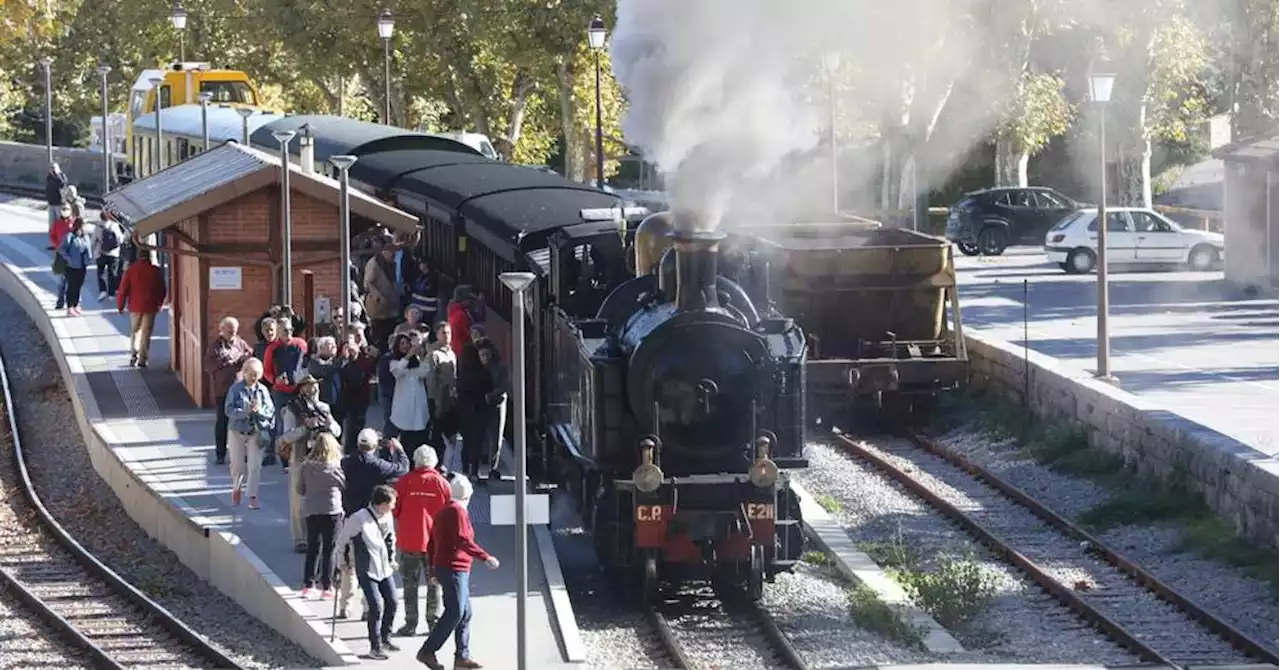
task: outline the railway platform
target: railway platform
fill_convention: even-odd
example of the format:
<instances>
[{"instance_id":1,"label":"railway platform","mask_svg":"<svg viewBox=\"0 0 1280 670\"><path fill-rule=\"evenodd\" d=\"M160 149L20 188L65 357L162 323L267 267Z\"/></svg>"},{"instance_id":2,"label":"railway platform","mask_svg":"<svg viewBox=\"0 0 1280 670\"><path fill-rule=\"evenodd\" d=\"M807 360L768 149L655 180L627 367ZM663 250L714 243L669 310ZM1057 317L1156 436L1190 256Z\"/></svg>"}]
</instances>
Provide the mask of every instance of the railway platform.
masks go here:
<instances>
[{"instance_id":1,"label":"railway platform","mask_svg":"<svg viewBox=\"0 0 1280 670\"><path fill-rule=\"evenodd\" d=\"M288 477L279 466L263 468L259 511L230 506L230 471L213 460L213 411L197 409L169 368L169 322L164 313L157 320L148 369L128 368L128 318L96 300L92 276L86 283L82 317L70 318L53 309L55 282L46 248L44 206L29 200L0 201L0 288L17 298L45 334L60 362L96 471L111 485L132 517L193 569L270 627L298 642L312 655L332 666L415 667L414 654L425 637L396 639L401 648L389 661L368 661L365 625L358 619L333 622L332 603L299 598L303 556L294 552L288 529ZM489 668L516 668L516 649L512 641L516 610L514 529L490 525L487 488L478 487L470 508L478 541L504 563L496 572L478 565L471 580L473 656ZM566 659L581 660L580 644L550 536L533 529L529 549L528 631L530 668L570 667ZM453 652L451 639L437 656L447 660ZM352 602L349 613L358 617L361 605ZM395 627L404 623L402 606Z\"/></svg>"}]
</instances>

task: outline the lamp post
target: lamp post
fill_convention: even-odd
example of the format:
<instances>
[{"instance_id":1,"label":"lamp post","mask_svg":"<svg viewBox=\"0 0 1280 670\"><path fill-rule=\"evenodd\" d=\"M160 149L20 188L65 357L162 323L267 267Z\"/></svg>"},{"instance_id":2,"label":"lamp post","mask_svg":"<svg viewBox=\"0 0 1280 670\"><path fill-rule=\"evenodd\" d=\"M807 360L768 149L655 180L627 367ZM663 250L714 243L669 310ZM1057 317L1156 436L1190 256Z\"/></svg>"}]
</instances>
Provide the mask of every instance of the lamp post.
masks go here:
<instances>
[{"instance_id":1,"label":"lamp post","mask_svg":"<svg viewBox=\"0 0 1280 670\"><path fill-rule=\"evenodd\" d=\"M282 284L281 304L293 307L292 278L291 237L292 232L291 219L290 166L288 146L290 141L297 135L294 131L281 130L272 132L273 137L280 142L282 178L281 194L283 233L282 238L282 263L284 276Z\"/></svg>"},{"instance_id":2,"label":"lamp post","mask_svg":"<svg viewBox=\"0 0 1280 670\"><path fill-rule=\"evenodd\" d=\"M212 93L208 91L200 92L198 97L201 108L202 140L202 151L208 151L210 148L210 139L208 121L208 105L212 98Z\"/></svg>"},{"instance_id":3,"label":"lamp post","mask_svg":"<svg viewBox=\"0 0 1280 670\"><path fill-rule=\"evenodd\" d=\"M589 46L595 53L595 147L597 187L603 189L604 181L604 168L602 122L602 101L600 55L604 48L607 35L604 22L599 16L591 21L588 31Z\"/></svg>"},{"instance_id":4,"label":"lamp post","mask_svg":"<svg viewBox=\"0 0 1280 670\"><path fill-rule=\"evenodd\" d=\"M391 85L390 44L394 31L395 22L390 9L384 8L377 17L377 31L384 44L384 104L383 123L391 126Z\"/></svg>"},{"instance_id":5,"label":"lamp post","mask_svg":"<svg viewBox=\"0 0 1280 670\"><path fill-rule=\"evenodd\" d=\"M823 55L823 64L826 72L828 85L830 126L832 196L833 212L839 213L838 153L836 132L836 119L835 76L840 64L841 58L838 52L829 52Z\"/></svg>"},{"instance_id":6,"label":"lamp post","mask_svg":"<svg viewBox=\"0 0 1280 670\"><path fill-rule=\"evenodd\" d=\"M148 80L153 86L156 98L156 116L155 139L156 143L155 162L155 168L152 173L163 170L162 125L161 115L163 102L161 95L161 87L164 81L161 77L152 77Z\"/></svg>"},{"instance_id":7,"label":"lamp post","mask_svg":"<svg viewBox=\"0 0 1280 670\"><path fill-rule=\"evenodd\" d=\"M104 196L110 191L111 183L112 159L111 140L108 119L109 109L107 77L112 68L104 63L97 68L100 76L100 89L102 109L102 129L101 138L103 150L103 179L102 192Z\"/></svg>"},{"instance_id":8,"label":"lamp post","mask_svg":"<svg viewBox=\"0 0 1280 670\"><path fill-rule=\"evenodd\" d=\"M351 304L351 282L349 278L351 261L350 250L351 229L350 221L349 186L349 169L357 160L357 156L345 155L337 155L330 157L329 162L340 171L340 264L341 268L340 277L340 301L344 316L350 314Z\"/></svg>"},{"instance_id":9,"label":"lamp post","mask_svg":"<svg viewBox=\"0 0 1280 670\"><path fill-rule=\"evenodd\" d=\"M44 73L46 138L47 162L51 167L54 162L52 122L52 98L51 67L53 60L50 56L44 56L39 61L43 68Z\"/></svg>"},{"instance_id":10,"label":"lamp post","mask_svg":"<svg viewBox=\"0 0 1280 670\"><path fill-rule=\"evenodd\" d=\"M170 19L173 27L178 33L180 45L180 62L185 62L185 30L187 19L187 15L180 2L175 1L173 7Z\"/></svg>"},{"instance_id":11,"label":"lamp post","mask_svg":"<svg viewBox=\"0 0 1280 670\"><path fill-rule=\"evenodd\" d=\"M243 123L242 138L242 144L247 147L250 145L250 138L249 119L254 113L254 109L241 107L242 108L237 108L237 112L242 116Z\"/></svg>"},{"instance_id":12,"label":"lamp post","mask_svg":"<svg viewBox=\"0 0 1280 670\"><path fill-rule=\"evenodd\" d=\"M527 496L526 459L525 356L525 292L534 279L534 274L526 272L509 272L500 274L500 279L513 293L512 349L513 353L512 390L514 410L515 506L516 544L517 612L516 637L517 667L521 670L527 668L527 628L526 607L528 576L527 518L526 501Z\"/></svg>"},{"instance_id":13,"label":"lamp post","mask_svg":"<svg viewBox=\"0 0 1280 670\"><path fill-rule=\"evenodd\" d=\"M1090 97L1097 107L1099 120L1100 186L1097 220L1098 241L1097 264L1097 363L1096 378L1107 380L1112 379L1110 366L1109 323L1108 251L1107 244L1108 232L1106 203L1107 191L1107 165L1105 123L1106 104L1110 99L1116 76L1111 70L1105 59L1099 59L1091 68L1089 79Z\"/></svg>"}]
</instances>

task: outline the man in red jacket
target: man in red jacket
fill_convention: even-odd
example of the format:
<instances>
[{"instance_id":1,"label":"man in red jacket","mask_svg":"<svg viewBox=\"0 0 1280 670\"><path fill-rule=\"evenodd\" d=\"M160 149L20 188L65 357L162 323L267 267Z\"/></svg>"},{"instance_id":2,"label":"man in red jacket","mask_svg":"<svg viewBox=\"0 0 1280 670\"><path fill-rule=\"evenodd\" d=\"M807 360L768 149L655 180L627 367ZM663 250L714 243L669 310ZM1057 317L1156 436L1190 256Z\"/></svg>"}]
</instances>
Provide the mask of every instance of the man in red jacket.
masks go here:
<instances>
[{"instance_id":1,"label":"man in red jacket","mask_svg":"<svg viewBox=\"0 0 1280 670\"><path fill-rule=\"evenodd\" d=\"M423 572L428 576L425 619L429 629L434 628L437 622L442 590L440 584L431 574L427 559L433 519L451 500L450 483L437 471L438 457L433 447L424 445L415 450L413 456L414 470L396 481L397 503L394 513L397 525L397 548L400 555L399 564L404 588L405 624L395 635L406 637L416 636L418 617L418 589Z\"/></svg>"},{"instance_id":2,"label":"man in red jacket","mask_svg":"<svg viewBox=\"0 0 1280 670\"><path fill-rule=\"evenodd\" d=\"M441 618L417 653L416 659L433 670L444 670L435 655L450 634L455 634L455 668L471 669L483 667L470 658L469 641L471 610L469 599L469 577L473 559L482 559L491 570L499 567L498 559L490 555L475 542L473 529L467 509L473 490L471 483L465 476L458 474L450 481L452 500L434 518L431 534L431 553L433 572L443 589L444 609Z\"/></svg>"},{"instance_id":3,"label":"man in red jacket","mask_svg":"<svg viewBox=\"0 0 1280 670\"><path fill-rule=\"evenodd\" d=\"M293 335L295 325L291 314L286 314L277 320L277 339L268 345L264 353L264 378L272 389L272 397L277 407L284 407L292 398L297 387L296 382L307 369L308 344L306 340ZM283 433L282 413L278 413L276 423L276 439ZM274 464L276 455L273 450L264 456L263 465ZM286 472L289 467L288 460L283 460L282 465Z\"/></svg>"},{"instance_id":4,"label":"man in red jacket","mask_svg":"<svg viewBox=\"0 0 1280 670\"><path fill-rule=\"evenodd\" d=\"M155 265L154 253L148 251L143 257L130 264L121 281L117 291L117 305L119 313L123 313L127 304L130 314L131 333L130 338L130 365L145 369L148 360L150 341L156 316L165 303L167 292L163 271Z\"/></svg>"},{"instance_id":5,"label":"man in red jacket","mask_svg":"<svg viewBox=\"0 0 1280 670\"><path fill-rule=\"evenodd\" d=\"M449 304L447 310L447 321L453 334L459 334L451 343L455 356L461 359L466 341L460 335L471 332L472 323L469 308L475 297L470 285L461 285L455 288L453 299Z\"/></svg>"}]
</instances>

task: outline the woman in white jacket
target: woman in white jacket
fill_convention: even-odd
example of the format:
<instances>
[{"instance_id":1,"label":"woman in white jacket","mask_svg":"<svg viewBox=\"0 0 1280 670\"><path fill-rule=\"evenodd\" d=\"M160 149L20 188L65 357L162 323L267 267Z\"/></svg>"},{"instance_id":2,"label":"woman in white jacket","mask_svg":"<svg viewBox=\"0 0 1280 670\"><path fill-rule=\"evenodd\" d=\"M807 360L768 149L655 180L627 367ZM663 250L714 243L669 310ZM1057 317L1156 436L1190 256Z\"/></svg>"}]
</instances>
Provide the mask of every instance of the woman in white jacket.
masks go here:
<instances>
[{"instance_id":1,"label":"woman in white jacket","mask_svg":"<svg viewBox=\"0 0 1280 670\"><path fill-rule=\"evenodd\" d=\"M391 486L379 485L373 491L369 504L352 514L344 523L335 541L334 558L335 565L349 543L355 567L354 571L366 603L368 615L366 619L371 650L368 658L378 660L388 660L387 651L399 651L399 647L392 643L390 638L397 609L394 575L398 567L391 549L396 544L392 512L396 498L395 490Z\"/></svg>"},{"instance_id":2,"label":"woman in white jacket","mask_svg":"<svg viewBox=\"0 0 1280 670\"><path fill-rule=\"evenodd\" d=\"M389 369L396 382L392 403L390 421L399 432L399 439L406 452L411 453L418 447L428 443L430 416L425 379L429 369L425 363L422 344L418 343L407 354L393 359L389 365Z\"/></svg>"}]
</instances>

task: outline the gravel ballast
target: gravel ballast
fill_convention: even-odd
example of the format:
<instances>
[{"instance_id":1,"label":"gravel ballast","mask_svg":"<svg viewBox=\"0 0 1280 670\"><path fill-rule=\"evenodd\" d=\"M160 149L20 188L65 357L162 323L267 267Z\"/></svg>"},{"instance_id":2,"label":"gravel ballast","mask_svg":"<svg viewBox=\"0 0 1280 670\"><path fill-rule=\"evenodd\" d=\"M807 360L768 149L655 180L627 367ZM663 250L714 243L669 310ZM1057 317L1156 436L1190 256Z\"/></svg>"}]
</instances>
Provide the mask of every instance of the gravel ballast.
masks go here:
<instances>
[{"instance_id":1,"label":"gravel ballast","mask_svg":"<svg viewBox=\"0 0 1280 670\"><path fill-rule=\"evenodd\" d=\"M830 510L854 542L865 545L904 542L926 570L936 567L941 556L970 556L994 583L994 596L987 606L953 630L968 652L947 657L948 662L1098 663L1115 665L1137 663L1138 658L1098 634L1009 565L996 558L936 512L863 463L856 461L829 444L809 444L810 469L799 477L811 494L838 502L838 509Z\"/></svg>"},{"instance_id":2,"label":"gravel ballast","mask_svg":"<svg viewBox=\"0 0 1280 670\"><path fill-rule=\"evenodd\" d=\"M32 478L44 503L69 533L104 563L201 634L209 638L246 667L318 667L322 665L295 644L274 632L185 567L167 548L147 535L127 514L110 488L96 475L88 456L56 361L42 334L9 295L0 294L0 335ZM16 489L8 486L5 495L21 495Z\"/></svg>"},{"instance_id":3,"label":"gravel ballast","mask_svg":"<svg viewBox=\"0 0 1280 670\"><path fill-rule=\"evenodd\" d=\"M1267 584L1244 574L1241 570L1203 557L1181 546L1181 530L1170 522L1117 526L1098 534L1098 539L1150 571L1160 579L1211 612L1257 640L1276 648L1276 631L1280 624L1280 611L1277 607L1275 590ZM1010 439L995 439L971 427L959 427L934 438L939 446L966 457L1022 490L1066 518L1074 518L1111 497L1111 492L1091 481L1057 472L1031 459Z\"/></svg>"},{"instance_id":4,"label":"gravel ballast","mask_svg":"<svg viewBox=\"0 0 1280 670\"><path fill-rule=\"evenodd\" d=\"M86 670L92 667L87 656L64 641L33 612L27 610L16 595L0 586L0 668L23 668L46 667L62 670Z\"/></svg>"}]
</instances>

